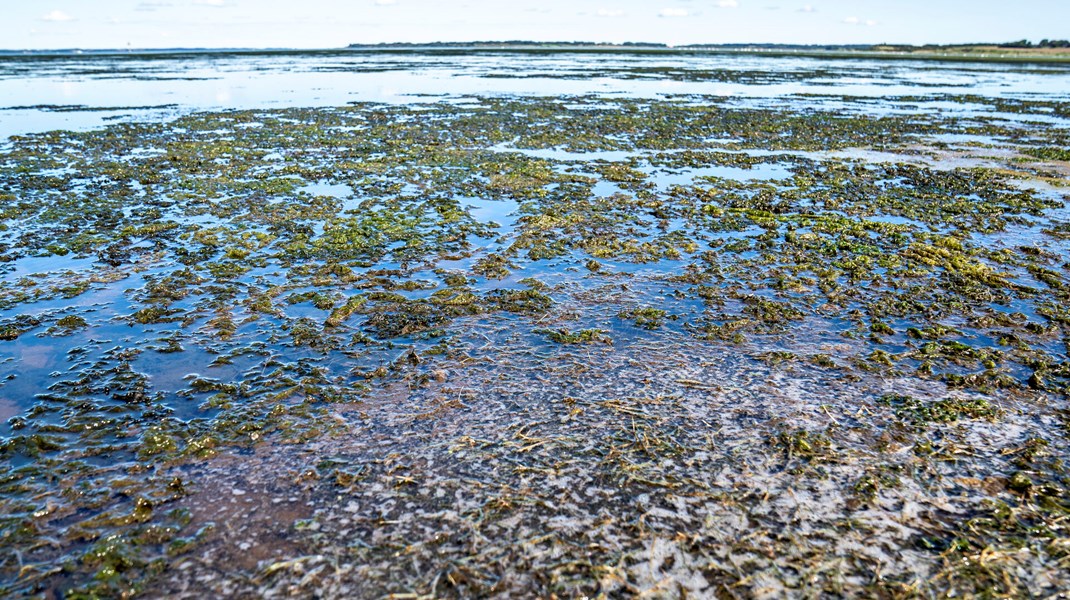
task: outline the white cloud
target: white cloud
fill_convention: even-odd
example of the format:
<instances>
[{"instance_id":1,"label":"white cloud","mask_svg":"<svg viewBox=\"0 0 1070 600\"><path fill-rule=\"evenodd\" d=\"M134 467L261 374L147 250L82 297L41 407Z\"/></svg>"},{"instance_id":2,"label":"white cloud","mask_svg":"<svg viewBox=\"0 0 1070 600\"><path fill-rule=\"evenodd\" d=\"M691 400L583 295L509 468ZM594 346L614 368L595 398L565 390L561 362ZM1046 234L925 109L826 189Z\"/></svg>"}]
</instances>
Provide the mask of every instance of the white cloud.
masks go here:
<instances>
[{"instance_id":1,"label":"white cloud","mask_svg":"<svg viewBox=\"0 0 1070 600\"><path fill-rule=\"evenodd\" d=\"M374 4L378 6L387 6L394 5L396 4L396 0L374 0Z\"/></svg>"},{"instance_id":2,"label":"white cloud","mask_svg":"<svg viewBox=\"0 0 1070 600\"><path fill-rule=\"evenodd\" d=\"M720 8L738 8L739 6L738 0L718 0L717 5Z\"/></svg>"},{"instance_id":3,"label":"white cloud","mask_svg":"<svg viewBox=\"0 0 1070 600\"><path fill-rule=\"evenodd\" d=\"M225 0L193 0L193 4L199 6L222 7L226 5Z\"/></svg>"},{"instance_id":4,"label":"white cloud","mask_svg":"<svg viewBox=\"0 0 1070 600\"><path fill-rule=\"evenodd\" d=\"M614 9L606 9L598 9L595 13L597 17L613 18L625 16L626 13L622 10Z\"/></svg>"},{"instance_id":5,"label":"white cloud","mask_svg":"<svg viewBox=\"0 0 1070 600\"><path fill-rule=\"evenodd\" d=\"M687 9L679 8L666 8L661 10L658 14L659 17L672 18L686 17L690 15L689 11Z\"/></svg>"},{"instance_id":6,"label":"white cloud","mask_svg":"<svg viewBox=\"0 0 1070 600\"><path fill-rule=\"evenodd\" d=\"M798 12L809 13L813 13L818 11L812 6L813 5L808 4L798 9Z\"/></svg>"},{"instance_id":7,"label":"white cloud","mask_svg":"<svg viewBox=\"0 0 1070 600\"><path fill-rule=\"evenodd\" d=\"M842 23L850 25L867 26L873 27L872 26L878 25L878 21L870 19L861 19L855 16L851 16L843 19Z\"/></svg>"},{"instance_id":8,"label":"white cloud","mask_svg":"<svg viewBox=\"0 0 1070 600\"><path fill-rule=\"evenodd\" d=\"M60 10L52 10L52 11L42 16L40 20L51 22L67 22L72 21L75 19L68 14Z\"/></svg>"}]
</instances>

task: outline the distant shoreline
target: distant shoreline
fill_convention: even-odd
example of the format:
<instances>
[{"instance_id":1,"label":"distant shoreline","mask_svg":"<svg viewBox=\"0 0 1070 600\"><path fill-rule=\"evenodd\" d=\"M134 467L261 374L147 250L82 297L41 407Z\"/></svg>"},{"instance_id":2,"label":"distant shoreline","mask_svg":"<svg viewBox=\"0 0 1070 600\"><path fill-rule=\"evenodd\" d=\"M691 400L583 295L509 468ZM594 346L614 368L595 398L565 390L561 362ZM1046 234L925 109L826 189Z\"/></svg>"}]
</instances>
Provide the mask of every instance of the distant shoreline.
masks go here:
<instances>
[{"instance_id":1,"label":"distant shoreline","mask_svg":"<svg viewBox=\"0 0 1070 600\"><path fill-rule=\"evenodd\" d=\"M0 59L21 58L83 58L124 56L135 57L153 56L158 57L198 55L283 55L373 53L436 54L525 53L538 54L603 53L693 55L697 54L850 59L918 60L931 61L1030 63L1070 63L1070 48L1031 48L1009 47L992 44L929 46L880 45L810 45L742 44L672 46L650 43L609 44L564 42L510 42L353 44L345 48L301 49L273 48L269 49L225 48L0 50Z\"/></svg>"},{"instance_id":2,"label":"distant shoreline","mask_svg":"<svg viewBox=\"0 0 1070 600\"><path fill-rule=\"evenodd\" d=\"M1017 62L1070 63L1070 48L1008 48L993 44L940 46L864 45L813 45L741 44L671 46L660 44L631 43L618 45L608 44L486 42L466 44L439 43L435 44L381 44L371 45L353 44L345 49L352 51L375 52L466 52L593 53L627 53L745 55L784 57L895 59L973 62Z\"/></svg>"}]
</instances>

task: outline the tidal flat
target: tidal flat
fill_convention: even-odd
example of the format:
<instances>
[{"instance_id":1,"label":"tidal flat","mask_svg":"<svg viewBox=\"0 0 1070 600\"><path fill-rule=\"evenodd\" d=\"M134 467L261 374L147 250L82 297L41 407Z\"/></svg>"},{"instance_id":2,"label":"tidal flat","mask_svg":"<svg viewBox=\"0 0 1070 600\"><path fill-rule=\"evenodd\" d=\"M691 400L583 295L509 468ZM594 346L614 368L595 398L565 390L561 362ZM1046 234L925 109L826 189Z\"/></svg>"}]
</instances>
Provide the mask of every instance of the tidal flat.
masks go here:
<instances>
[{"instance_id":1,"label":"tidal flat","mask_svg":"<svg viewBox=\"0 0 1070 600\"><path fill-rule=\"evenodd\" d=\"M446 55L331 53L185 56L0 57L0 92L38 83L0 114L0 359L0 595L54 598L167 597L925 598L1053 596L1070 585L1070 66L714 56L522 54L475 50Z\"/></svg>"}]
</instances>

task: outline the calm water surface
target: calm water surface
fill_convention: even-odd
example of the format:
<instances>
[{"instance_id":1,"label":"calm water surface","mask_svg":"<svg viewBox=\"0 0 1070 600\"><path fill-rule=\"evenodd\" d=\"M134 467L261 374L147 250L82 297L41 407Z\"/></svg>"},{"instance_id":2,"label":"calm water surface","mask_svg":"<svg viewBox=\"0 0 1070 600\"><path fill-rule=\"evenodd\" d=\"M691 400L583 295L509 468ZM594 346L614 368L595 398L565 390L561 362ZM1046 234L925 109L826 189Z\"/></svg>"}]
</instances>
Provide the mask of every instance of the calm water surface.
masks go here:
<instances>
[{"instance_id":1,"label":"calm water surface","mask_svg":"<svg viewBox=\"0 0 1070 600\"><path fill-rule=\"evenodd\" d=\"M1070 66L876 60L704 55L639 55L494 53L425 55L338 51L301 54L215 54L22 57L0 56L0 137L48 130L94 128L115 120L159 120L198 110L337 106L352 102L406 103L439 98L455 101L467 95L525 95L542 96L604 94L613 96L650 97L697 94L732 97L757 105L775 103L778 97L802 94L876 98L866 108L876 113L898 110L969 110L969 105L932 101L906 108L886 106L879 98L968 94L987 97L1043 99L1070 98ZM813 105L830 106L831 99L812 100Z\"/></svg>"}]
</instances>

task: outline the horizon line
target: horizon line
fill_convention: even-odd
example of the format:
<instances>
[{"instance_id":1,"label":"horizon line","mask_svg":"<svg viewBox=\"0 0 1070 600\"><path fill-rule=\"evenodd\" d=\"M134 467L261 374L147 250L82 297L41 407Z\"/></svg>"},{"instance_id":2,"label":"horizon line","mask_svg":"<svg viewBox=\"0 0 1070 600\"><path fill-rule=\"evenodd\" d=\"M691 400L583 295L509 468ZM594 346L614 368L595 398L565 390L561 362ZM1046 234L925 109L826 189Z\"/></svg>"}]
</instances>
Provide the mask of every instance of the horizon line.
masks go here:
<instances>
[{"instance_id":1,"label":"horizon line","mask_svg":"<svg viewBox=\"0 0 1070 600\"><path fill-rule=\"evenodd\" d=\"M891 47L925 48L930 47L956 48L986 46L1002 47L1008 50L1038 48L1038 47L1012 47L1018 40L1006 42L984 42L950 43L930 42L921 44L893 42L867 43L799 43L753 42L672 44L659 42L627 41L622 42L511 40L473 40L469 41L387 42L366 43L356 42L343 46L305 47L209 46L111 47L1 48L0 52L11 53L86 52L102 53L220 51L325 51L370 48L446 46L453 47L496 45L507 46L511 45L596 47L643 48L739 48L758 47L781 48L848 48L853 49Z\"/></svg>"}]
</instances>

